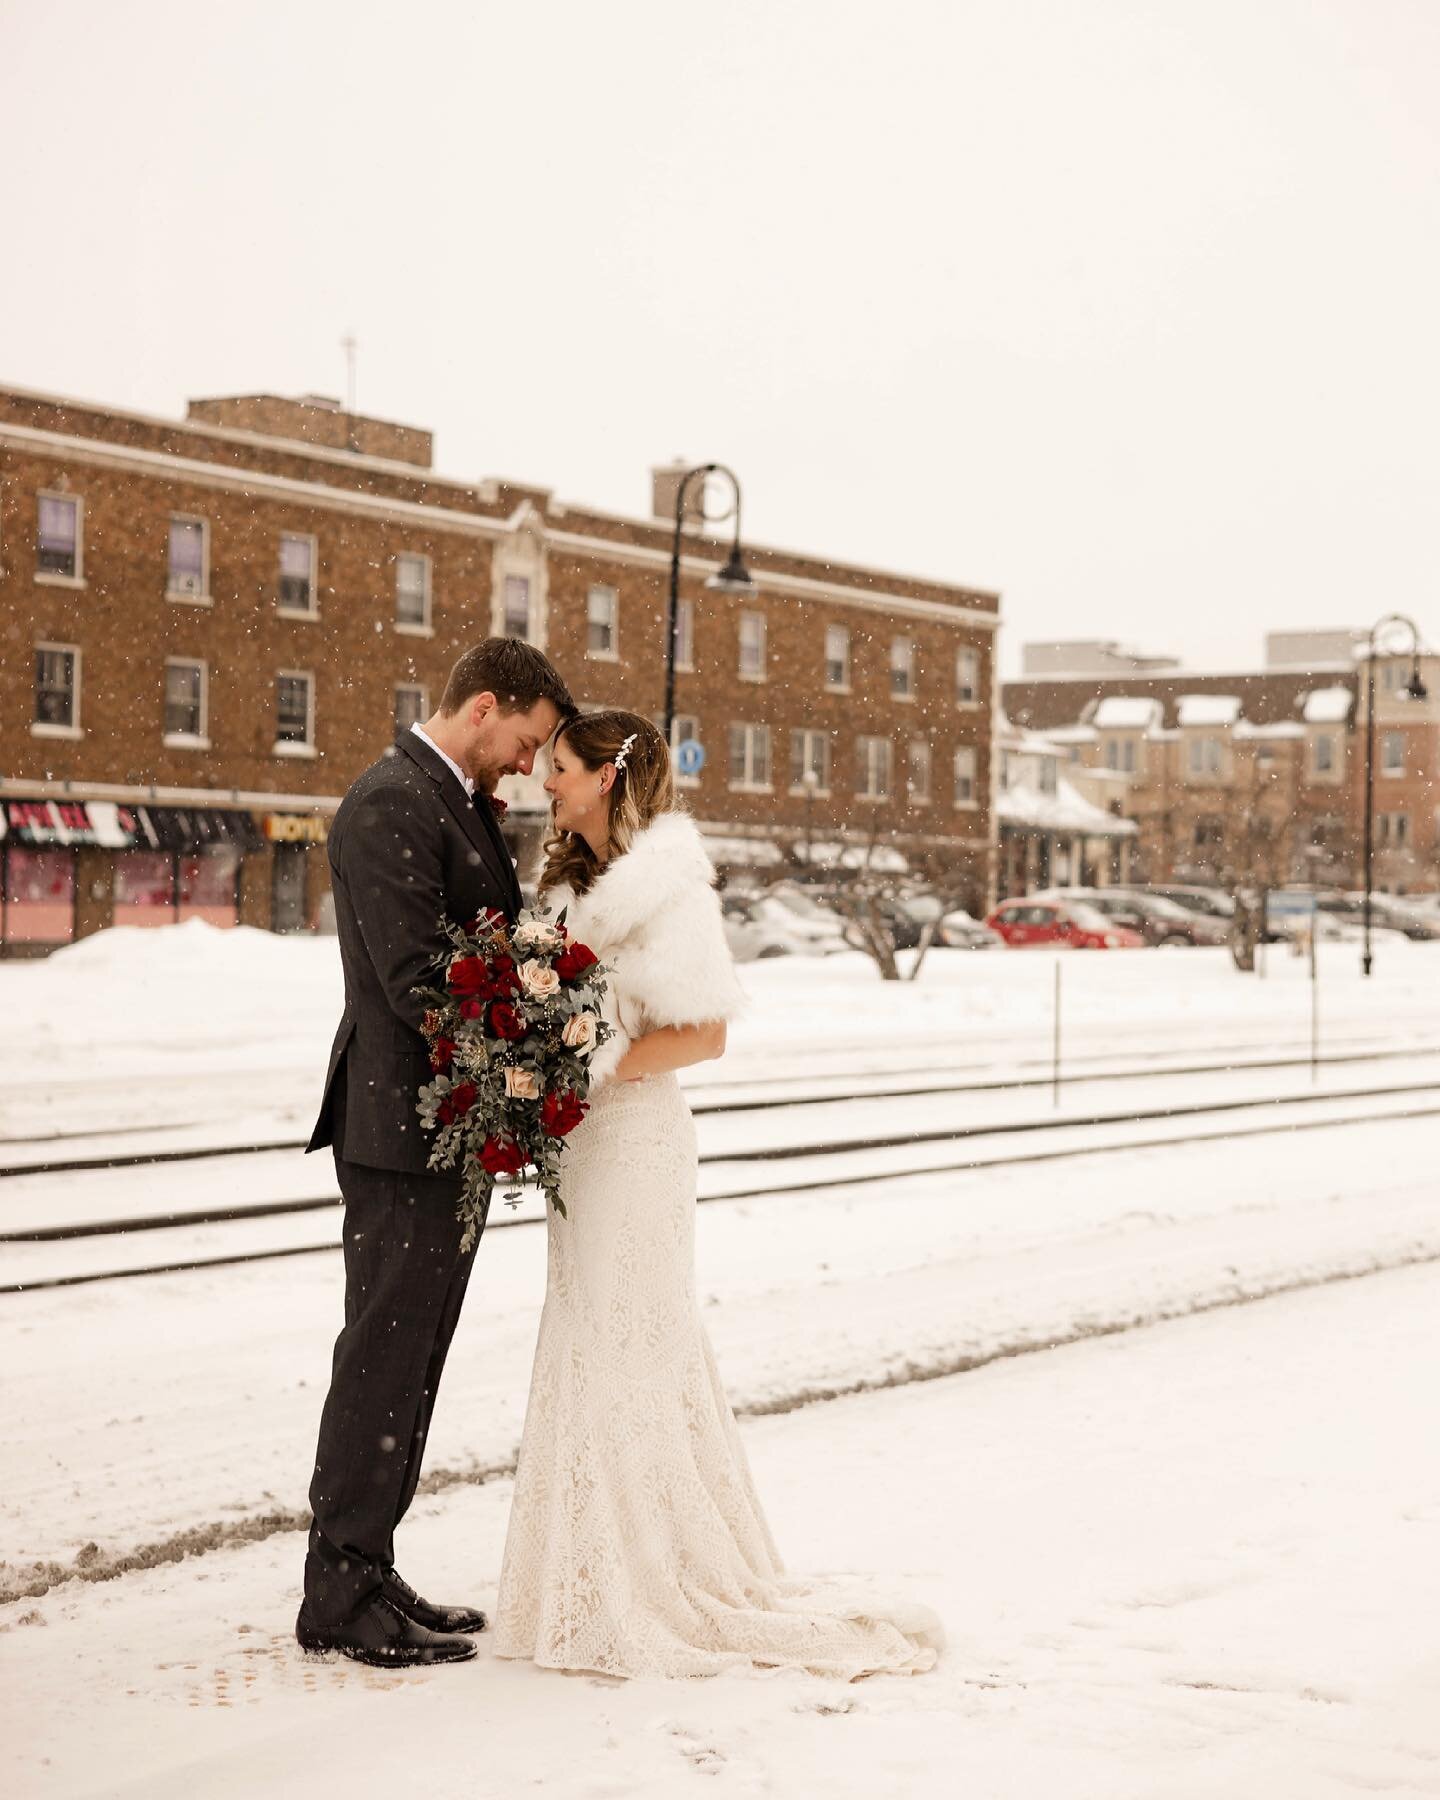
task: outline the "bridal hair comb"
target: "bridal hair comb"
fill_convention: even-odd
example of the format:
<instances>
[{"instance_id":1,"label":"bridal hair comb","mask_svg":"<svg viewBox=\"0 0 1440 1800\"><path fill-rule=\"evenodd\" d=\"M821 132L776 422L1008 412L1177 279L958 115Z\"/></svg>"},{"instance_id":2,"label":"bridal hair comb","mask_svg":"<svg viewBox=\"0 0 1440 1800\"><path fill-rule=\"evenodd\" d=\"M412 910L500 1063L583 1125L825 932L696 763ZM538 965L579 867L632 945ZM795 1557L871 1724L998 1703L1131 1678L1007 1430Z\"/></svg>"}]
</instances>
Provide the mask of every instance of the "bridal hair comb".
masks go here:
<instances>
[{"instance_id":1,"label":"bridal hair comb","mask_svg":"<svg viewBox=\"0 0 1440 1800\"><path fill-rule=\"evenodd\" d=\"M614 766L618 774L625 769L629 753L636 740L637 734L633 732L626 737L614 759Z\"/></svg>"}]
</instances>

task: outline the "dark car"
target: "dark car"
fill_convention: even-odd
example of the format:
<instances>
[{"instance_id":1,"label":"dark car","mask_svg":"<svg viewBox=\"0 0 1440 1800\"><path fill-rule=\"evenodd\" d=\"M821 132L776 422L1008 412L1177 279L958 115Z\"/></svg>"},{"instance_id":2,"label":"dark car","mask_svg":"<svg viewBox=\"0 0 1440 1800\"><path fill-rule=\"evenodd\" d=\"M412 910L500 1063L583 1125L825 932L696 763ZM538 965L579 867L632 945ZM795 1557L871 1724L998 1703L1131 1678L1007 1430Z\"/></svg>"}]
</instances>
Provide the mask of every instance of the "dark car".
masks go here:
<instances>
[{"instance_id":1,"label":"dark car","mask_svg":"<svg viewBox=\"0 0 1440 1800\"><path fill-rule=\"evenodd\" d=\"M1210 920L1148 892L1118 889L1069 889L1053 890L1058 896L1081 902L1103 914L1115 923L1139 934L1147 945L1168 947L1225 944L1229 928L1219 920Z\"/></svg>"}]
</instances>

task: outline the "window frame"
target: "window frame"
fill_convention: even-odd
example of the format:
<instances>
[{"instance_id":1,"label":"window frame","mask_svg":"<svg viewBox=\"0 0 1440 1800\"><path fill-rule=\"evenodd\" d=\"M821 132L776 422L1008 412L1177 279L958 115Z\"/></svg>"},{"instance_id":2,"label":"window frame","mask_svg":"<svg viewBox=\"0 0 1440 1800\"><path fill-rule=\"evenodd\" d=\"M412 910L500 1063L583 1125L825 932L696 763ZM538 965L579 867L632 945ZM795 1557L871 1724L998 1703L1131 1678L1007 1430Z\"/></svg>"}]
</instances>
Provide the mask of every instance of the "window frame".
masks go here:
<instances>
[{"instance_id":1,"label":"window frame","mask_svg":"<svg viewBox=\"0 0 1440 1800\"><path fill-rule=\"evenodd\" d=\"M204 516L173 512L168 515L166 554L166 581L165 596L168 602L208 607L214 605L210 589L210 520ZM200 555L199 590L193 593L175 585L175 571L173 559L174 528L177 524L198 526L200 531Z\"/></svg>"},{"instance_id":2,"label":"window frame","mask_svg":"<svg viewBox=\"0 0 1440 1800\"><path fill-rule=\"evenodd\" d=\"M397 736L416 722L422 723L429 715L428 689L426 684L417 682L394 682L392 686L392 720L394 731ZM402 692L412 693L418 696L418 708L414 719L401 724L399 714L399 697Z\"/></svg>"},{"instance_id":3,"label":"window frame","mask_svg":"<svg viewBox=\"0 0 1440 1800\"><path fill-rule=\"evenodd\" d=\"M955 691L957 707L967 710L978 710L983 704L981 688L982 659L980 650L972 645L958 645L955 654ZM971 671L971 679L962 682L961 671L962 661L968 661Z\"/></svg>"},{"instance_id":4,"label":"window frame","mask_svg":"<svg viewBox=\"0 0 1440 1800\"><path fill-rule=\"evenodd\" d=\"M519 637L522 642L531 643L535 641L532 635L535 619L535 600L534 583L530 574L510 570L503 574L501 583L500 608L501 635L508 638ZM512 584L524 587L526 614L525 630L516 634L510 626Z\"/></svg>"},{"instance_id":5,"label":"window frame","mask_svg":"<svg viewBox=\"0 0 1440 1800\"><path fill-rule=\"evenodd\" d=\"M80 645L45 641L34 643L33 653L37 658L42 654L68 654L72 659L71 702L69 723L61 724L42 720L32 715L30 730L31 736L76 741L85 735L81 723L82 677L82 650ZM32 666L32 705L38 707L40 691L38 664Z\"/></svg>"},{"instance_id":6,"label":"window frame","mask_svg":"<svg viewBox=\"0 0 1440 1800\"><path fill-rule=\"evenodd\" d=\"M677 671L695 672L695 652L694 637L695 613L693 600L685 597L677 598L674 666Z\"/></svg>"},{"instance_id":7,"label":"window frame","mask_svg":"<svg viewBox=\"0 0 1440 1800\"><path fill-rule=\"evenodd\" d=\"M32 577L37 584L79 589L88 587L84 569L84 496L59 489L41 488L36 493L36 528L35 547L36 565ZM70 573L42 569L39 565L42 543L41 519L43 502L48 500L61 502L74 508L75 529L73 554L74 566Z\"/></svg>"},{"instance_id":8,"label":"window frame","mask_svg":"<svg viewBox=\"0 0 1440 1800\"><path fill-rule=\"evenodd\" d=\"M889 658L889 695L892 700L913 703L916 698L916 646L913 638L895 634L891 640ZM897 686L897 679L904 681L902 686Z\"/></svg>"},{"instance_id":9,"label":"window frame","mask_svg":"<svg viewBox=\"0 0 1440 1800\"><path fill-rule=\"evenodd\" d=\"M980 804L978 747L972 744L955 745L952 757L952 778L955 810L978 811ZM962 778L962 758L968 759L968 773ZM962 793L962 779L968 789L968 796Z\"/></svg>"},{"instance_id":10,"label":"window frame","mask_svg":"<svg viewBox=\"0 0 1440 1800\"><path fill-rule=\"evenodd\" d=\"M165 657L166 685L162 693L162 745L167 748L206 750L210 748L208 708L208 662L200 657L174 655ZM194 733L167 729L166 720L169 706L168 683L168 672L171 667L196 668L200 671L197 729Z\"/></svg>"},{"instance_id":11,"label":"window frame","mask_svg":"<svg viewBox=\"0 0 1440 1800\"><path fill-rule=\"evenodd\" d=\"M1405 749L1405 732L1388 728L1380 733L1381 739L1379 763L1380 772L1383 777L1395 778L1404 776L1406 770ZM1398 749L1398 760L1392 763L1389 759L1389 752L1392 745Z\"/></svg>"},{"instance_id":12,"label":"window frame","mask_svg":"<svg viewBox=\"0 0 1440 1800\"><path fill-rule=\"evenodd\" d=\"M281 531L279 556L277 560L277 616L288 619L311 621L319 620L318 534L293 531ZM283 584L285 580L283 547L286 541L303 542L309 546L309 577L310 605L306 610L290 604L284 599Z\"/></svg>"},{"instance_id":13,"label":"window frame","mask_svg":"<svg viewBox=\"0 0 1440 1800\"><path fill-rule=\"evenodd\" d=\"M852 663L853 643L851 627L843 624L831 622L826 624L823 658L823 686L826 693L849 694L852 690ZM835 659L831 655L831 634L837 634L843 638L844 646L842 662L843 671L840 681L831 681L831 664Z\"/></svg>"},{"instance_id":14,"label":"window frame","mask_svg":"<svg viewBox=\"0 0 1440 1800\"><path fill-rule=\"evenodd\" d=\"M271 754L278 757L301 758L313 758L318 754L315 741L316 719L316 683L314 671L290 668L275 670L275 709L276 733ZM279 682L284 679L305 681L306 687L306 736L304 740L282 739L278 736L281 724Z\"/></svg>"},{"instance_id":15,"label":"window frame","mask_svg":"<svg viewBox=\"0 0 1440 1800\"><path fill-rule=\"evenodd\" d=\"M397 634L427 637L434 636L432 615L433 595L433 565L430 553L406 550L396 552L394 556L395 575L393 627ZM400 567L403 562L419 563L422 575L421 596L422 616L417 620L402 617L400 611L401 590L400 583Z\"/></svg>"},{"instance_id":16,"label":"window frame","mask_svg":"<svg viewBox=\"0 0 1440 1800\"><path fill-rule=\"evenodd\" d=\"M737 621L737 675L740 680L759 683L767 680L767 616L765 612L752 608L740 610ZM758 670L746 670L746 627L748 623L758 628Z\"/></svg>"},{"instance_id":17,"label":"window frame","mask_svg":"<svg viewBox=\"0 0 1440 1800\"><path fill-rule=\"evenodd\" d=\"M733 721L729 724L727 736L727 771L729 791L743 793L773 793L773 748L771 727L766 722ZM735 774L735 732L745 732L744 774L737 778ZM765 751L765 777L762 781L755 778L755 743L763 741Z\"/></svg>"},{"instance_id":18,"label":"window frame","mask_svg":"<svg viewBox=\"0 0 1440 1800\"><path fill-rule=\"evenodd\" d=\"M908 740L907 753L907 799L911 806L930 806L933 800L933 746L928 738L913 737ZM923 769L923 788L916 783L917 762Z\"/></svg>"},{"instance_id":19,"label":"window frame","mask_svg":"<svg viewBox=\"0 0 1440 1800\"><path fill-rule=\"evenodd\" d=\"M789 768L790 779L788 789L790 797L830 798L833 763L831 740L832 735L829 731L810 727L792 727L790 733ZM814 765L813 751L817 742L821 750L820 767L815 786L806 786L804 776ZM800 780L795 778L798 748L799 754Z\"/></svg>"},{"instance_id":20,"label":"window frame","mask_svg":"<svg viewBox=\"0 0 1440 1800\"><path fill-rule=\"evenodd\" d=\"M591 583L587 590L586 601L586 659L608 662L620 662L619 637L619 593L617 588L601 583ZM597 622L594 615L595 600L602 597L609 600L608 642L607 647L596 649L593 640Z\"/></svg>"},{"instance_id":21,"label":"window frame","mask_svg":"<svg viewBox=\"0 0 1440 1800\"><path fill-rule=\"evenodd\" d=\"M874 804L885 804L893 798L894 778L893 742L889 736L877 734L859 734L856 739L858 773L863 779L863 785L857 784L855 798ZM874 783L877 761L883 771L883 784L878 787ZM876 755L883 747L883 754Z\"/></svg>"}]
</instances>

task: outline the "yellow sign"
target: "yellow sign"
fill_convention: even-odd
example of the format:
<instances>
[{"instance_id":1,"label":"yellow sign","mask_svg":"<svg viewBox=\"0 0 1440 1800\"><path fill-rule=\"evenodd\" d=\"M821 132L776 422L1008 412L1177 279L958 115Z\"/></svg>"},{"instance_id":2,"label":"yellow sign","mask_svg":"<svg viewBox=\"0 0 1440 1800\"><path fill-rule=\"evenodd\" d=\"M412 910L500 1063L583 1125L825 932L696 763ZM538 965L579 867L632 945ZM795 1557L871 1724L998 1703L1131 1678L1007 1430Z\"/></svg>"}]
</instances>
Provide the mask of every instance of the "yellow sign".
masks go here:
<instances>
[{"instance_id":1,"label":"yellow sign","mask_svg":"<svg viewBox=\"0 0 1440 1800\"><path fill-rule=\"evenodd\" d=\"M264 816L264 834L271 842L317 844L324 844L328 837L328 821L323 817L308 815L272 814Z\"/></svg>"}]
</instances>

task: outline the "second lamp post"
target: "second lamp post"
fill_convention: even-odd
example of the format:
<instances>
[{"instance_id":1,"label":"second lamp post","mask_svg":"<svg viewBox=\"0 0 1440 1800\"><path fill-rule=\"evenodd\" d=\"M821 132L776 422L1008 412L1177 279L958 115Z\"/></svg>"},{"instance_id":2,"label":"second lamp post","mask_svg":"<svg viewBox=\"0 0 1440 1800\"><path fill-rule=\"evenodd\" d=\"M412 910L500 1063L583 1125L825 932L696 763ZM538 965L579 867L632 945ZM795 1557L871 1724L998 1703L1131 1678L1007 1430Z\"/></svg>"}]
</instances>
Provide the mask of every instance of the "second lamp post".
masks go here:
<instances>
[{"instance_id":1,"label":"second lamp post","mask_svg":"<svg viewBox=\"0 0 1440 1800\"><path fill-rule=\"evenodd\" d=\"M667 745L674 751L672 741L675 710L675 682L679 620L679 588L682 534L687 505L696 483L700 489L698 512L701 522L720 523L734 514L734 536L729 556L723 567L705 581L708 589L742 595L752 594L756 591L741 555L741 491L738 479L726 465L711 463L687 469L677 484L665 643L665 673L664 732ZM721 512L710 516L704 509L705 482L717 475L727 480L733 493L733 503Z\"/></svg>"}]
</instances>

